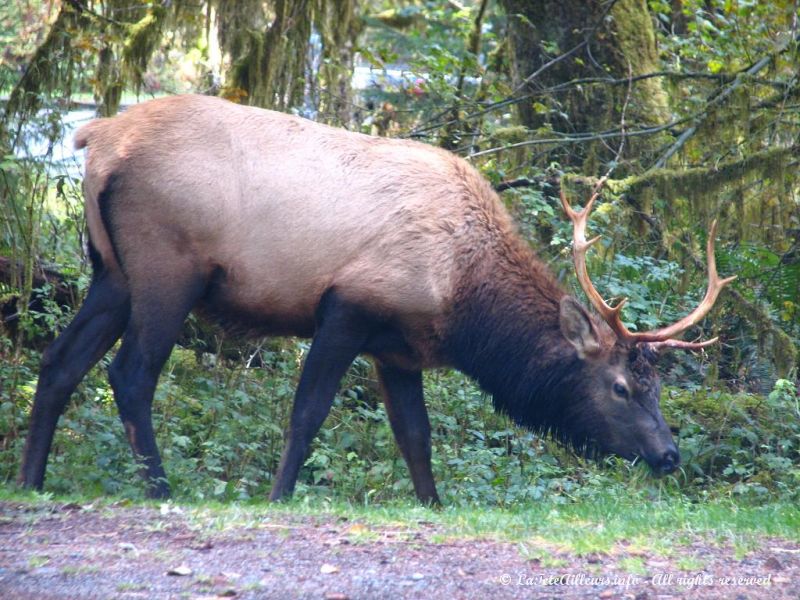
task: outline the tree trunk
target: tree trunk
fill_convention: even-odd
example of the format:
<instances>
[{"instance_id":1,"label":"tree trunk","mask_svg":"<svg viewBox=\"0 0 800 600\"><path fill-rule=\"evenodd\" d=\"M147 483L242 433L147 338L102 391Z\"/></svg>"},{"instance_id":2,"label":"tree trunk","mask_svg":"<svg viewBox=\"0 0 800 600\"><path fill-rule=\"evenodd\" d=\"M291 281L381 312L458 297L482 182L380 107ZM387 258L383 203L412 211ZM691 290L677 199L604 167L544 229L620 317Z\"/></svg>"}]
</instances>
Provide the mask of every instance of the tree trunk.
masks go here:
<instances>
[{"instance_id":1,"label":"tree trunk","mask_svg":"<svg viewBox=\"0 0 800 600\"><path fill-rule=\"evenodd\" d=\"M502 0L508 19L508 41L510 48L512 82L519 96L529 96L517 104L518 118L529 130L548 129L571 134L603 131L619 126L629 87L624 80L658 70L658 58L652 21L645 0L618 0L609 7L609 2L574 0ZM651 125L669 120L667 96L658 78L649 78L632 83L625 119L628 125ZM610 148L599 142L570 148L566 163L580 167L585 172L597 172L614 154L616 143L609 144ZM653 140L641 141L635 141L636 150L630 154L642 159L653 150ZM583 78L601 78L624 81L616 84L567 84Z\"/></svg>"}]
</instances>

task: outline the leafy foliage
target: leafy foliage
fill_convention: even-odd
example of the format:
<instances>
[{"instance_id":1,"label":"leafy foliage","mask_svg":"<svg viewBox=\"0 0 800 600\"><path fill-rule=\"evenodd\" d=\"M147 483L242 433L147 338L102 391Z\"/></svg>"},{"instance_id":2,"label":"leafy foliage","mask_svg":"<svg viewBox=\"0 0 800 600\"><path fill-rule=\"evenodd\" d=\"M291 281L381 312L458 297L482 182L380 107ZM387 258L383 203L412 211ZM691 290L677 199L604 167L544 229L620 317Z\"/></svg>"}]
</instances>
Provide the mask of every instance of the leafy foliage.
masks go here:
<instances>
[{"instance_id":1,"label":"leafy foliage","mask_svg":"<svg viewBox=\"0 0 800 600\"><path fill-rule=\"evenodd\" d=\"M546 440L513 426L506 417L494 413L489 400L471 383L455 372L432 372L425 377L433 434L434 471L446 504L516 506L543 499L565 503L609 493L627 494L631 486L646 494L679 493L689 498L728 497L757 502L768 496L796 501L800 472L800 401L793 383L781 379L767 397L717 392L669 390L664 408L667 420L679 429L678 439L684 462L678 474L661 480L652 479L644 467L612 458L600 464L580 458ZM307 343L264 352L262 368L204 367L191 351L175 350L156 394L155 427L171 484L178 498L231 500L266 497L280 455L299 364ZM408 472L394 442L384 409L375 395L369 364L360 360L349 375L299 477L298 494L344 499L360 504L381 503L414 495ZM144 489L117 415L112 396L102 369L95 369L83 384L57 431L47 475L48 489L60 494L112 494L140 498ZM0 430L0 478L8 481L14 478L35 383L36 354L16 364L3 363L0 377L17 385L2 387Z\"/></svg>"}]
</instances>

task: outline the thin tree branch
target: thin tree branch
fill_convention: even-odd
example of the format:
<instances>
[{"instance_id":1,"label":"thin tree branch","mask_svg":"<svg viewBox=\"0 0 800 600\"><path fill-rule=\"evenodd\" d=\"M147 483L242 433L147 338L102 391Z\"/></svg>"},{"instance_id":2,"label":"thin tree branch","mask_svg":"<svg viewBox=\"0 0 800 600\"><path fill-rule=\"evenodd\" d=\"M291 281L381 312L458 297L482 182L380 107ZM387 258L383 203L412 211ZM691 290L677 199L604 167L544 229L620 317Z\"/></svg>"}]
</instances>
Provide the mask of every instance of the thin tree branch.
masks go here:
<instances>
[{"instance_id":1,"label":"thin tree branch","mask_svg":"<svg viewBox=\"0 0 800 600\"><path fill-rule=\"evenodd\" d=\"M65 0L65 2L74 8L80 14L86 14L93 18L110 24L120 28L125 27L125 24L100 14L90 9L85 3L78 0Z\"/></svg>"},{"instance_id":2,"label":"thin tree branch","mask_svg":"<svg viewBox=\"0 0 800 600\"><path fill-rule=\"evenodd\" d=\"M598 84L613 85L628 84L629 78L611 78L595 77L575 79L549 87L539 89L517 96L510 96L502 100L485 105L480 109L461 117L461 121L469 121L483 116L489 113L533 98L563 91L579 85L594 85ZM734 81L741 74L723 73L714 74L691 72L683 73L672 71L658 71L633 77L633 82L659 77L677 79L705 79L726 82ZM452 120L431 123L423 127L418 127L405 135L409 137L419 137L423 134L452 124ZM755 84L791 90L797 87L797 83L749 78ZM448 113L449 109L437 114L424 122L430 123ZM755 108L765 107L763 102Z\"/></svg>"},{"instance_id":3,"label":"thin tree branch","mask_svg":"<svg viewBox=\"0 0 800 600\"><path fill-rule=\"evenodd\" d=\"M704 79L726 83L733 81L742 75L742 71L735 73L716 73L682 72L662 70L638 75L632 78L633 82L662 77L669 79ZM538 95L557 92L580 85L593 84L621 85L628 83L629 78L597 77L586 77L575 79L540 90L531 92L521 99ZM782 89L790 88L794 85L788 82L754 78L747 80L760 85Z\"/></svg>"},{"instance_id":4,"label":"thin tree branch","mask_svg":"<svg viewBox=\"0 0 800 600\"><path fill-rule=\"evenodd\" d=\"M488 149L466 155L469 159L481 156L522 147L552 144L573 144L622 137L622 133L618 128L601 132L594 132L566 135L560 137L529 140ZM697 123L681 134L679 140L683 139L683 143L696 132L697 126L708 113L709 108L727 98L733 90L726 87L724 99L722 93L714 98L701 109L688 116L660 125L626 132L628 136L633 137L652 135L671 129L686 123ZM754 69L755 66L740 74L734 82L740 82L737 86L744 82L743 76ZM649 169L661 168L654 165ZM764 58L756 64L761 64ZM492 109L485 109L482 113ZM671 148L679 142L676 141ZM785 47L780 51L785 51ZM776 55L771 55L770 59Z\"/></svg>"},{"instance_id":5,"label":"thin tree branch","mask_svg":"<svg viewBox=\"0 0 800 600\"><path fill-rule=\"evenodd\" d=\"M627 61L628 73L628 86L626 92L626 96L621 110L620 119L620 132L621 138L619 147L613 160L610 165L608 170L603 179L608 179L618 164L624 149L626 138L626 123L625 118L632 94L632 78L632 66L629 60Z\"/></svg>"},{"instance_id":6,"label":"thin tree branch","mask_svg":"<svg viewBox=\"0 0 800 600\"><path fill-rule=\"evenodd\" d=\"M747 76L755 75L768 65L776 57L785 51L791 44L800 42L800 35L790 38L775 51L768 55L763 57L743 73L739 74L729 86L719 92L707 102L704 109L696 119L694 124L682 133L675 142L650 168L663 168L669 159L682 148L685 144L696 132L699 126L709 114L709 109L723 102L737 89L745 82Z\"/></svg>"},{"instance_id":7,"label":"thin tree branch","mask_svg":"<svg viewBox=\"0 0 800 600\"><path fill-rule=\"evenodd\" d=\"M554 187L558 185L558 178L551 176L540 176L529 178L525 177L504 181L499 183L494 186L494 190L499 193L510 189L514 189L526 187L532 187L536 186L540 187L547 186L552 186Z\"/></svg>"},{"instance_id":8,"label":"thin tree branch","mask_svg":"<svg viewBox=\"0 0 800 600\"><path fill-rule=\"evenodd\" d=\"M683 123L690 121L691 117L679 119L663 125L631 131L623 132L617 129L604 132L586 134L568 135L561 137L530 140L493 148L469 154L467 158L475 158L481 156L521 147L551 144L561 144L584 143L597 140L618 138L624 135L631 137L638 137L646 135L652 135L672 128Z\"/></svg>"},{"instance_id":9,"label":"thin tree branch","mask_svg":"<svg viewBox=\"0 0 800 600\"><path fill-rule=\"evenodd\" d=\"M473 23L473 28L470 34L467 47L461 61L453 103L449 110L452 116L444 133L442 141L442 146L451 150L454 139L458 134L458 127L461 121L460 116L460 107L464 100L464 86L466 79L468 60L468 56L471 55L477 58L480 48L482 24L489 0L482 0Z\"/></svg>"}]
</instances>

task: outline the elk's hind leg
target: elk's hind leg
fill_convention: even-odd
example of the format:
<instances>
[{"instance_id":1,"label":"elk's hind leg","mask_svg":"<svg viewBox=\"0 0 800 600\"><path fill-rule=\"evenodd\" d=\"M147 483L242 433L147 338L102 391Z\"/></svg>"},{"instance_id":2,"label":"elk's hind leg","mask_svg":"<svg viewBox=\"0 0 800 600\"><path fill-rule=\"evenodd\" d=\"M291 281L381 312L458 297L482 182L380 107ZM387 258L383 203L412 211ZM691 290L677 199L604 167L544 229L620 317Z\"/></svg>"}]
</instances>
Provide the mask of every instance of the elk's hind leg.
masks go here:
<instances>
[{"instance_id":1,"label":"elk's hind leg","mask_svg":"<svg viewBox=\"0 0 800 600\"><path fill-rule=\"evenodd\" d=\"M318 432L329 412L341 379L355 358L362 350L370 332L370 320L359 308L341 300L332 289L324 295L317 312L317 322L315 335L304 365L296 393L285 446L270 495L270 500L279 500L292 494L300 469L313 439Z\"/></svg>"},{"instance_id":2,"label":"elk's hind leg","mask_svg":"<svg viewBox=\"0 0 800 600\"><path fill-rule=\"evenodd\" d=\"M128 323L130 312L129 292L121 276L104 269L102 265L96 262L94 277L82 306L71 323L45 351L42 359L39 376L19 478L20 485L41 490L44 480L47 460L58 419L63 412L73 391L92 366L98 362L120 336Z\"/></svg>"},{"instance_id":3,"label":"elk's hind leg","mask_svg":"<svg viewBox=\"0 0 800 600\"><path fill-rule=\"evenodd\" d=\"M205 278L189 264L174 262L169 264L152 265L146 281L131 287L131 318L123 337L122 345L109 369L109 377L126 434L136 457L142 462L143 474L148 483L147 496L154 498L168 498L169 489L156 443L152 422L152 401L160 372L172 349L185 319L204 292L206 284Z\"/></svg>"}]
</instances>

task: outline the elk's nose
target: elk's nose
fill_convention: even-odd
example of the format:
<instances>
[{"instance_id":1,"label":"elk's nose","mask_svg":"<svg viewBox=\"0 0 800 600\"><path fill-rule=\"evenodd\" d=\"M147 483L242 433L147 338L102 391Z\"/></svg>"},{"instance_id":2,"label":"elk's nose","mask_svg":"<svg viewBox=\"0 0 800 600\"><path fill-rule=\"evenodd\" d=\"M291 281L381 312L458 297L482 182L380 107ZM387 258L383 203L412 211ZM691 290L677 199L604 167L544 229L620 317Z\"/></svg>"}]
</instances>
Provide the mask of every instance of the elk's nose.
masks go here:
<instances>
[{"instance_id":1,"label":"elk's nose","mask_svg":"<svg viewBox=\"0 0 800 600\"><path fill-rule=\"evenodd\" d=\"M670 449L663 454L659 463L658 468L661 474L668 474L674 471L680 462L680 458L678 453L675 449Z\"/></svg>"}]
</instances>

